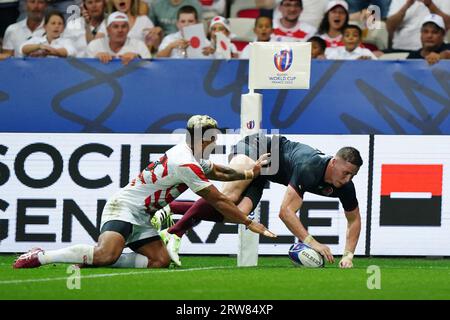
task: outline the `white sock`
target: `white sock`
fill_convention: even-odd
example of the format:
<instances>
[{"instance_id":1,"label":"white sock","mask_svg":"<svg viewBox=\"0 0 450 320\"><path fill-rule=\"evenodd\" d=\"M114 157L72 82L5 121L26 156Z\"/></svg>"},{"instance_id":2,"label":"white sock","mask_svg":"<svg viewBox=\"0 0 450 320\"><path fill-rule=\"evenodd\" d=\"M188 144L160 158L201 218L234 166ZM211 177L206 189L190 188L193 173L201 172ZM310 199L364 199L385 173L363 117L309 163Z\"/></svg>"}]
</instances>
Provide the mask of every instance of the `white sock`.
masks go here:
<instances>
[{"instance_id":1,"label":"white sock","mask_svg":"<svg viewBox=\"0 0 450 320\"><path fill-rule=\"evenodd\" d=\"M41 252L37 255L39 260L42 265L53 263L84 263L89 265L93 265L94 246L88 245L75 245L64 249L54 250Z\"/></svg>"},{"instance_id":2,"label":"white sock","mask_svg":"<svg viewBox=\"0 0 450 320\"><path fill-rule=\"evenodd\" d=\"M122 253L118 260L112 265L109 267L120 268L147 268L148 266L149 261L147 257L133 252L134 253Z\"/></svg>"}]
</instances>

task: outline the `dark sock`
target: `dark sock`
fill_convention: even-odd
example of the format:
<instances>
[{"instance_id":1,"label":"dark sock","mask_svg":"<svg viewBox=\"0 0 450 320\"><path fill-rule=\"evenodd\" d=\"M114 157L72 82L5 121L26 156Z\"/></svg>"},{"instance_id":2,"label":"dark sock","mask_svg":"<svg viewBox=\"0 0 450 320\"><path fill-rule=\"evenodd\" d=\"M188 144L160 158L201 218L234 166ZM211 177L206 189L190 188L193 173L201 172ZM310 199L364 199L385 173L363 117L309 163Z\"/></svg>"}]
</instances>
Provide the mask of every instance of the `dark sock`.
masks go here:
<instances>
[{"instance_id":1,"label":"dark sock","mask_svg":"<svg viewBox=\"0 0 450 320\"><path fill-rule=\"evenodd\" d=\"M177 236L181 237L189 230L196 225L202 220L217 222L223 222L224 216L220 213L205 200L201 199L194 203L191 207L176 224L168 229L168 233L179 235Z\"/></svg>"},{"instance_id":2,"label":"dark sock","mask_svg":"<svg viewBox=\"0 0 450 320\"><path fill-rule=\"evenodd\" d=\"M175 214L183 215L193 206L195 202L193 201L174 201L169 204L171 211Z\"/></svg>"}]
</instances>

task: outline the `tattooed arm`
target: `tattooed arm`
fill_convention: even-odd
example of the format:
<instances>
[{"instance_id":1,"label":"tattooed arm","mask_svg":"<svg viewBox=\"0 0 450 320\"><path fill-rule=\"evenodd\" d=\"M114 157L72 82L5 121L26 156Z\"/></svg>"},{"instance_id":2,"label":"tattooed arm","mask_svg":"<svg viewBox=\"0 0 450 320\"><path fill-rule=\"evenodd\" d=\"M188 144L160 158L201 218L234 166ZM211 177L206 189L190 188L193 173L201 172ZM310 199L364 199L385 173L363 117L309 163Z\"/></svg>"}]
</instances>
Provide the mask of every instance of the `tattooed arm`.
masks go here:
<instances>
[{"instance_id":1,"label":"tattooed arm","mask_svg":"<svg viewBox=\"0 0 450 320\"><path fill-rule=\"evenodd\" d=\"M256 161L254 167L251 169L245 170L239 169L241 170L236 170L230 167L222 165L217 164L213 164L212 170L207 174L207 178L214 180L225 181L246 180L250 180L259 176L262 167L268 163L270 154L264 154Z\"/></svg>"}]
</instances>

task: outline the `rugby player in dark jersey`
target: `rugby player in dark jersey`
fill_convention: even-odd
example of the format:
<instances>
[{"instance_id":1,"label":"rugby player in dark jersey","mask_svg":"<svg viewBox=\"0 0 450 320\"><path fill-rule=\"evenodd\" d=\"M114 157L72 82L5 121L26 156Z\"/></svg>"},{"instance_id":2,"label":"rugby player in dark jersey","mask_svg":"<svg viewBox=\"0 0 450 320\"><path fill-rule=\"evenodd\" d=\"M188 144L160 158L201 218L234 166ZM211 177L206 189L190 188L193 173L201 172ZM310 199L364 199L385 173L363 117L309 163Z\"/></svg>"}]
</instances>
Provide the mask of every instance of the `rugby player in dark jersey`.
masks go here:
<instances>
[{"instance_id":1,"label":"rugby player in dark jersey","mask_svg":"<svg viewBox=\"0 0 450 320\"><path fill-rule=\"evenodd\" d=\"M340 198L348 223L345 250L339 264L340 268L351 268L353 264L352 260L359 237L361 226L361 219L354 185L352 179L358 172L363 162L358 150L352 147L341 148L334 156L328 156L306 144L291 141L284 137L276 136L272 138L256 134L244 138L234 146L229 166L234 169L246 170L252 168L259 154L270 152L272 156L272 162L278 161L277 165L278 169L271 174L260 176L253 180L243 180L224 183L223 193L237 203L240 210L248 214L254 210L261 198L266 180L287 186L280 210L279 217L293 234L301 241L309 245L325 257L328 262L335 262L329 246L320 243L310 235L296 214L303 204L303 193L308 192L324 196ZM160 226L160 220L170 213L185 214L176 224L164 232L177 235L180 239L184 233L202 220L229 222L235 222L226 219L206 202L201 199L194 203L179 203L175 202L154 216ZM175 247L168 247L168 250L177 251L180 243Z\"/></svg>"}]
</instances>

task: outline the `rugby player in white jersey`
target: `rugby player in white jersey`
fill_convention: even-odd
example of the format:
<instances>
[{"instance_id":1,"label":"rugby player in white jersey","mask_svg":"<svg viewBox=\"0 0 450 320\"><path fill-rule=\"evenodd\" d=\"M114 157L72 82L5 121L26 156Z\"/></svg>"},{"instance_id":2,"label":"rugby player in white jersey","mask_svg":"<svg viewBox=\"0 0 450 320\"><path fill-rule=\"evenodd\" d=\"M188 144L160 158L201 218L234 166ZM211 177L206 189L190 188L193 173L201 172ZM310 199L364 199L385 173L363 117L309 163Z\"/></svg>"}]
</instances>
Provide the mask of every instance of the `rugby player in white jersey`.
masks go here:
<instances>
[{"instance_id":1,"label":"rugby player in white jersey","mask_svg":"<svg viewBox=\"0 0 450 320\"><path fill-rule=\"evenodd\" d=\"M225 216L234 222L244 224L252 231L270 237L276 236L258 222L250 220L230 199L219 191L208 179L227 181L246 179L252 179L260 174L261 166L267 162L267 155L263 155L251 170L235 170L225 166L214 164L202 157L208 158L207 151L214 149L218 131L217 121L206 115L197 115L190 118L187 124L186 141L176 145L167 151L158 161L152 162L134 179L110 198L104 208L101 221L100 235L96 246L80 244L57 250L45 251L39 248L35 248L20 256L13 265L14 268L35 268L43 265L57 263L75 263L91 266L102 266L144 268L161 268L170 266L171 258L157 231L150 222L152 215L172 201L189 188L195 193L204 199ZM132 249L133 253L121 254L125 247Z\"/></svg>"}]
</instances>

